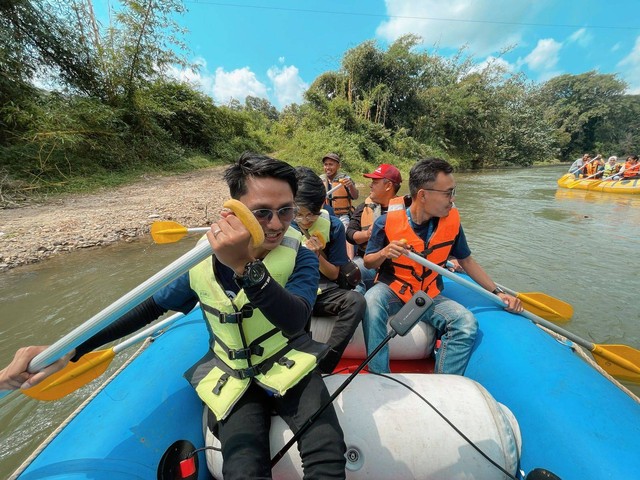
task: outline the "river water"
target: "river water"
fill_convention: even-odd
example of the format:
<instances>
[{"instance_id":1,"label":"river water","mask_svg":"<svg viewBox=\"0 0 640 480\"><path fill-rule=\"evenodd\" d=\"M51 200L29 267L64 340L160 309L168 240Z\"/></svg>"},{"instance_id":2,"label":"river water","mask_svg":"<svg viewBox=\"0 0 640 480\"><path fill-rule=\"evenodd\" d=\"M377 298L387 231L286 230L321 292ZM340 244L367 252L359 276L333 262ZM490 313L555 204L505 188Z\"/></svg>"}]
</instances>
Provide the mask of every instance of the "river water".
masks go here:
<instances>
[{"instance_id":1,"label":"river water","mask_svg":"<svg viewBox=\"0 0 640 480\"><path fill-rule=\"evenodd\" d=\"M555 180L567 170L565 166L456 174L458 189L456 201L473 255L497 282L520 292L541 291L571 303L576 310L573 319L562 327L596 344L625 344L640 350L640 277L637 272L637 255L640 245L640 195L611 194L558 188ZM150 239L71 253L0 274L0 367L7 364L18 347L30 344L51 344L194 246L195 237L175 244L155 246ZM91 384L57 402L38 402L16 392L0 401L0 478L6 478L82 401L95 386ZM111 365L111 372L124 360L120 354ZM640 386L629 386L636 394L640 394Z\"/></svg>"}]
</instances>

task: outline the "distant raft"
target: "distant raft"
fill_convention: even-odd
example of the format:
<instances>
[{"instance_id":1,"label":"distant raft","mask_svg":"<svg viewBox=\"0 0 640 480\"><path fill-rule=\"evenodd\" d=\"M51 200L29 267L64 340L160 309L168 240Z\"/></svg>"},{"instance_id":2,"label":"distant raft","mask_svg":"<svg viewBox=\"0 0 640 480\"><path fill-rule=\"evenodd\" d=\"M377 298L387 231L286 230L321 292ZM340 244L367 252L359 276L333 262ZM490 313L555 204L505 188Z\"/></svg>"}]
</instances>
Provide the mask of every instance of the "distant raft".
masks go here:
<instances>
[{"instance_id":1,"label":"distant raft","mask_svg":"<svg viewBox=\"0 0 640 480\"><path fill-rule=\"evenodd\" d=\"M610 193L640 194L640 178L632 179L611 180L587 179L583 179L577 180L573 174L567 173L557 180L558 186L565 188L569 188Z\"/></svg>"}]
</instances>

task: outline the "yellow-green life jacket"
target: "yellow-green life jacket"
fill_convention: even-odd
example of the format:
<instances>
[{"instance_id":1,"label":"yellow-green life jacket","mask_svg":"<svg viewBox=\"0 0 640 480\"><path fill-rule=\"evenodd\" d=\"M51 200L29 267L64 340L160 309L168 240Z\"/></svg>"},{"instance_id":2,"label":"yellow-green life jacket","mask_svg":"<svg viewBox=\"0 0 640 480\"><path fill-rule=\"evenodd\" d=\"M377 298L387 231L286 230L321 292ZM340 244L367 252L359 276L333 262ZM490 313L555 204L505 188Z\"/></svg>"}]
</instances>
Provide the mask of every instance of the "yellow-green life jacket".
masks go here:
<instances>
[{"instance_id":1,"label":"yellow-green life jacket","mask_svg":"<svg viewBox=\"0 0 640 480\"><path fill-rule=\"evenodd\" d=\"M231 300L215 277L212 257L193 267L189 274L191 287L198 296L211 337L210 351L185 374L201 398L213 412L218 420L224 419L247 389L252 380L277 395L283 395L316 367L318 360L326 354L327 346L313 341L305 331L288 338L258 310L252 307L243 289ZM300 233L290 227L280 245L266 255L263 262L273 280L284 286L294 270L297 253L302 237Z\"/></svg>"},{"instance_id":2,"label":"yellow-green life jacket","mask_svg":"<svg viewBox=\"0 0 640 480\"><path fill-rule=\"evenodd\" d=\"M307 231L311 237L315 232L319 232L326 243L328 244L330 240L330 232L331 224L330 215L327 210L322 209L320 212L320 215Z\"/></svg>"}]
</instances>

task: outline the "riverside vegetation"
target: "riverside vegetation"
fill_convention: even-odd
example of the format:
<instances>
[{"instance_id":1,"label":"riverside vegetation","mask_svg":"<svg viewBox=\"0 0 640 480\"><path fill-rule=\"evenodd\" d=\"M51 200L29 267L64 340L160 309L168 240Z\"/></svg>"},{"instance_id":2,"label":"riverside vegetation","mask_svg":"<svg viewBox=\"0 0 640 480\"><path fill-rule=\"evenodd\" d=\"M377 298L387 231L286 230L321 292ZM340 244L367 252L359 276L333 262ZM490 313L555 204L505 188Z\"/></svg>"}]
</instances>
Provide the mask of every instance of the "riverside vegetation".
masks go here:
<instances>
[{"instance_id":1,"label":"riverside vegetation","mask_svg":"<svg viewBox=\"0 0 640 480\"><path fill-rule=\"evenodd\" d=\"M536 162L566 161L585 152L637 152L640 148L640 97L626 94L626 84L615 76L593 72L556 77L536 85L521 74L505 71L498 61L481 66L462 49L456 56L446 58L426 51L417 36L405 35L384 49L371 40L346 51L337 70L321 74L304 94L304 101L278 110L265 99L252 97L219 105L192 85L177 81L168 74L173 67L190 68L179 19L185 7L180 0L122 0L112 12L109 25L102 26L94 16L91 0L7 0L0 5L0 209L32 205L68 192L88 192L129 183L149 175L165 175L224 165L246 150L268 152L295 165L307 165L319 171L319 159L329 150L341 154L344 169L356 177L380 163L393 163L406 172L417 158L432 155L443 157L460 169L508 166L529 166Z\"/></svg>"}]
</instances>

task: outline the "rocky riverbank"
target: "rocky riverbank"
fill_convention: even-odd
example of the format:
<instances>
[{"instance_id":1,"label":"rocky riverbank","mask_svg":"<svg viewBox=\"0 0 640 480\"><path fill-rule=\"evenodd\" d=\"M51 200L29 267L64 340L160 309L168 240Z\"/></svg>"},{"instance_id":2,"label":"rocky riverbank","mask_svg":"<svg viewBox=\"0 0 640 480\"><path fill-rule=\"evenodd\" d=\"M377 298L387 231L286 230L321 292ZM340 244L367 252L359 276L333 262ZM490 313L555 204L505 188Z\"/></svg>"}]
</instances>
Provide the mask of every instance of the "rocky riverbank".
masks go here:
<instances>
[{"instance_id":1,"label":"rocky riverbank","mask_svg":"<svg viewBox=\"0 0 640 480\"><path fill-rule=\"evenodd\" d=\"M0 210L0 271L40 261L51 256L83 248L91 248L110 244L121 240L130 241L137 236L149 234L150 224L157 220L172 220L187 226L206 226L216 219L224 201L228 198L228 189L222 177L225 167L213 167L175 176L146 176L134 184L89 194L67 196L46 201L41 204Z\"/></svg>"}]
</instances>

